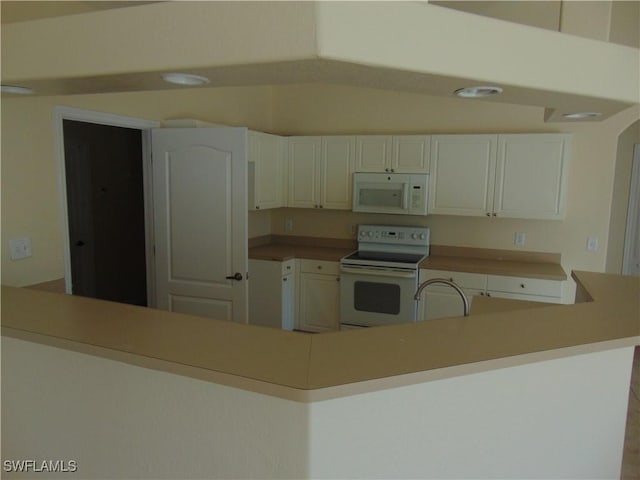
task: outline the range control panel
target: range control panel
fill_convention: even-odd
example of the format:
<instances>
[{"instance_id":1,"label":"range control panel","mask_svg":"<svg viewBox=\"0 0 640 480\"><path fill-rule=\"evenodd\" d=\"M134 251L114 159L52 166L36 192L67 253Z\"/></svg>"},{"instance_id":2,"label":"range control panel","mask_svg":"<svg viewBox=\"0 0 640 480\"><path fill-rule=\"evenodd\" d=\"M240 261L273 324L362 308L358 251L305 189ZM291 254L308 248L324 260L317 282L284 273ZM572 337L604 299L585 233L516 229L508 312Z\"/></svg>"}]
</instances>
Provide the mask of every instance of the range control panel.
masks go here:
<instances>
[{"instance_id":1,"label":"range control panel","mask_svg":"<svg viewBox=\"0 0 640 480\"><path fill-rule=\"evenodd\" d=\"M394 226L376 225L358 225L358 241L362 243L373 243L395 245L424 246L429 246L429 241L430 231L428 227Z\"/></svg>"}]
</instances>

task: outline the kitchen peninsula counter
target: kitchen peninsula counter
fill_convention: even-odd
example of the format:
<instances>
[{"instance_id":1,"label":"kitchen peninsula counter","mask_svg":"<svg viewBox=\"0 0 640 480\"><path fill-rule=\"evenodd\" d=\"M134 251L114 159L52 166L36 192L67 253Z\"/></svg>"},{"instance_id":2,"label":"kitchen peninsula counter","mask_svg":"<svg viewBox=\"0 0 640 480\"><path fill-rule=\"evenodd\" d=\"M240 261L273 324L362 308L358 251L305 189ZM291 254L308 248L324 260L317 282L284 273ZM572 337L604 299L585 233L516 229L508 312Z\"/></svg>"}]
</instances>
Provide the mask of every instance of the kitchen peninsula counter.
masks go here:
<instances>
[{"instance_id":1,"label":"kitchen peninsula counter","mask_svg":"<svg viewBox=\"0 0 640 480\"><path fill-rule=\"evenodd\" d=\"M299 401L308 401L335 396L350 395L359 390L384 388L385 382L412 382L445 377L607 349L640 344L640 278L574 271L580 303L572 305L553 305L367 329L332 332L312 335L233 323L92 299L12 287L2 286L2 335L64 348Z\"/></svg>"}]
</instances>

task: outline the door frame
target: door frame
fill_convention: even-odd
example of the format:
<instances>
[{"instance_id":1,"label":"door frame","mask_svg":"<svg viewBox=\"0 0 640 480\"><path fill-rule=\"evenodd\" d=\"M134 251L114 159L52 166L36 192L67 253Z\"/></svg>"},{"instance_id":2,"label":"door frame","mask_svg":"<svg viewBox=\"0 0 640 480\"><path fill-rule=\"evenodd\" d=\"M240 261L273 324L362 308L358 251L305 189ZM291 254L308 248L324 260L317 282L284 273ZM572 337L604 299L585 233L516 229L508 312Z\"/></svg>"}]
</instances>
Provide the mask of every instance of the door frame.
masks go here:
<instances>
[{"instance_id":1,"label":"door frame","mask_svg":"<svg viewBox=\"0 0 640 480\"><path fill-rule=\"evenodd\" d=\"M142 148L143 180L145 223L145 239L147 286L147 304L152 307L156 305L155 294L154 239L153 214L151 140L151 129L159 127L160 123L155 121L63 106L55 106L53 114L54 139L58 168L58 180L60 196L61 224L62 232L65 290L66 294L72 294L72 281L67 194L63 121L71 120L108 126L113 126L141 130Z\"/></svg>"},{"instance_id":2,"label":"door frame","mask_svg":"<svg viewBox=\"0 0 640 480\"><path fill-rule=\"evenodd\" d=\"M637 226L636 224L639 220L640 214L639 210L640 200L640 144L635 144L632 162L631 177L631 183L629 195L629 200L627 212L622 269L622 275L630 275L632 271L631 260L632 262L632 242L634 237L633 233Z\"/></svg>"}]
</instances>

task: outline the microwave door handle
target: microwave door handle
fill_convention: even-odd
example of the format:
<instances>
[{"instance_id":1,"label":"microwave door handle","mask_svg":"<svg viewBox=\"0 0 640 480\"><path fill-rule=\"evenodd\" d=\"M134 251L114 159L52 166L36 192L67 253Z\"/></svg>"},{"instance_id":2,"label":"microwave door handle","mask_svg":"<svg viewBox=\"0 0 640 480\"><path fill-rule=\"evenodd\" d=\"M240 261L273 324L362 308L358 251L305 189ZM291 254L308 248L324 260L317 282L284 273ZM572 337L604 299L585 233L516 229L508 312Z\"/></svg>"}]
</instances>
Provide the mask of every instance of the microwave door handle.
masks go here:
<instances>
[{"instance_id":1,"label":"microwave door handle","mask_svg":"<svg viewBox=\"0 0 640 480\"><path fill-rule=\"evenodd\" d=\"M402 200L402 210L408 210L408 197L409 187L408 183L403 183Z\"/></svg>"}]
</instances>

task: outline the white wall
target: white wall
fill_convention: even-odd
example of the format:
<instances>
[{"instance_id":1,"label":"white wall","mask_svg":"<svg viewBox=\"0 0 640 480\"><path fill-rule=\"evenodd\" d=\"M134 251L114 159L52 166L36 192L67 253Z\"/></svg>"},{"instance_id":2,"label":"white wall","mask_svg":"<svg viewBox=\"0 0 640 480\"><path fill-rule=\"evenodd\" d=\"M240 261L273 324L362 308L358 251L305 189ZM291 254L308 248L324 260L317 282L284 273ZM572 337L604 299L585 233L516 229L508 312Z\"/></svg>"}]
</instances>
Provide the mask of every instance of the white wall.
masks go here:
<instances>
[{"instance_id":1,"label":"white wall","mask_svg":"<svg viewBox=\"0 0 640 480\"><path fill-rule=\"evenodd\" d=\"M2 459L77 460L78 472L67 474L68 478L84 479L125 478L301 478L306 476L308 406L304 404L125 364L105 359L14 339L2 336ZM26 478L18 474L6 474L3 469L2 478ZM50 478L45 474L32 474L27 477Z\"/></svg>"},{"instance_id":2,"label":"white wall","mask_svg":"<svg viewBox=\"0 0 640 480\"><path fill-rule=\"evenodd\" d=\"M76 460L79 471L65 475L69 478L577 478L619 478L633 353L630 347L546 361L304 404L2 336L2 460ZM27 478L23 475L2 473L8 478Z\"/></svg>"},{"instance_id":3,"label":"white wall","mask_svg":"<svg viewBox=\"0 0 640 480\"><path fill-rule=\"evenodd\" d=\"M544 479L619 478L621 465L633 348L620 349L547 361L315 403L311 405L310 474L312 478L467 478Z\"/></svg>"},{"instance_id":4,"label":"white wall","mask_svg":"<svg viewBox=\"0 0 640 480\"><path fill-rule=\"evenodd\" d=\"M640 119L628 128L619 136L615 167L615 172L608 239L608 247L606 261L606 272L620 274L622 270L624 245L631 183L632 164L635 144L640 144Z\"/></svg>"}]
</instances>

